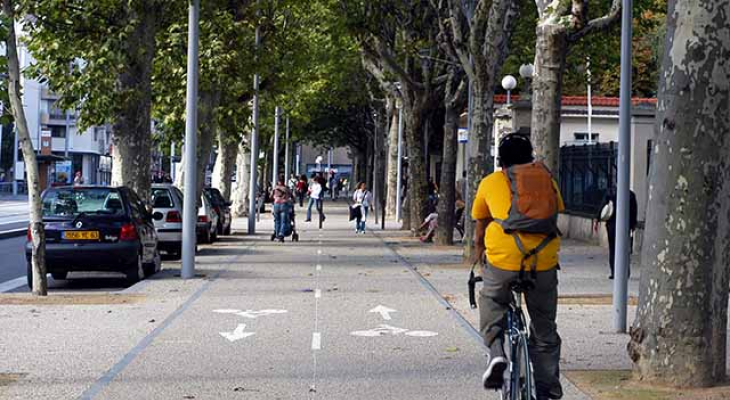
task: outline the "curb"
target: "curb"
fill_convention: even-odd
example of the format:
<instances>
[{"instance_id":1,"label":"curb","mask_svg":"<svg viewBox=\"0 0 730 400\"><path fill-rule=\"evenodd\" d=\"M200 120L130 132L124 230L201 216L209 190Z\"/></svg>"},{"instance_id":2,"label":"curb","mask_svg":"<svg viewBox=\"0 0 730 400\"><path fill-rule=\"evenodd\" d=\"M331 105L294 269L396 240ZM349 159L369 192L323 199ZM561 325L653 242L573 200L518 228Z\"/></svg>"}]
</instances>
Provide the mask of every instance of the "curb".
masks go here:
<instances>
[{"instance_id":1,"label":"curb","mask_svg":"<svg viewBox=\"0 0 730 400\"><path fill-rule=\"evenodd\" d=\"M2 239L18 237L25 235L27 231L27 228L18 228L20 229L16 229L4 231L0 231L0 239Z\"/></svg>"}]
</instances>

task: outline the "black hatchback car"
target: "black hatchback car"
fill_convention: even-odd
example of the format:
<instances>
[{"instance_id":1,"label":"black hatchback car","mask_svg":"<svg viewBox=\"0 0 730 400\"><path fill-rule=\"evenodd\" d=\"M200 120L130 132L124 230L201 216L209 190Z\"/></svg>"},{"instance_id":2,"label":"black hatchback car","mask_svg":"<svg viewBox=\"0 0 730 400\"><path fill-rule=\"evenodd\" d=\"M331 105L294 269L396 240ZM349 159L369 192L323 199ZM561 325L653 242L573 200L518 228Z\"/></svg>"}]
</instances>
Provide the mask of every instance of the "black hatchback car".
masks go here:
<instances>
[{"instance_id":1,"label":"black hatchback car","mask_svg":"<svg viewBox=\"0 0 730 400\"><path fill-rule=\"evenodd\" d=\"M157 246L157 235L154 228L152 216L147 207L134 191L125 187L104 187L86 186L82 187L60 187L47 189L42 196L42 206L46 240L46 262L47 270L55 280L64 280L71 271L100 271L124 273L130 283L134 283L160 270L161 266L160 256ZM32 288L31 253L31 245L29 241L26 245L26 257L28 264L28 285Z\"/></svg>"}]
</instances>

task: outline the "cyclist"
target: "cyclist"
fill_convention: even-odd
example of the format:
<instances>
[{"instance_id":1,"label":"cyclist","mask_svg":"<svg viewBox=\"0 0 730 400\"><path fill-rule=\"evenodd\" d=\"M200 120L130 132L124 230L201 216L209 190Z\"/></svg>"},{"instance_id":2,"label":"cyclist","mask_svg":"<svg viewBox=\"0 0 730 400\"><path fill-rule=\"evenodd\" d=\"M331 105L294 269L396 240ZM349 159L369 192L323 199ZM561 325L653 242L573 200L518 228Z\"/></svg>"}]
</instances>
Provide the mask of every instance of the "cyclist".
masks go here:
<instances>
[{"instance_id":1,"label":"cyclist","mask_svg":"<svg viewBox=\"0 0 730 400\"><path fill-rule=\"evenodd\" d=\"M533 149L528 137L515 133L507 135L500 141L498 151L500 166L503 170L491 174L481 181L472 209L472 217L476 220L475 235L475 257L487 256L482 268L483 287L479 293L480 331L485 343L489 348L489 361L482 380L486 389L502 389L504 371L508 365L504 350L503 333L505 322L505 314L511 299L510 283L522 277L528 277L534 281L534 287L525 294L530 321L529 351L533 365L538 400L561 399L563 394L559 378L559 366L561 342L556 325L559 239L555 234L524 233L519 231L506 233L502 225L510 217L513 204L513 190L522 190L507 172L510 167L531 164L544 169L544 174L548 171L539 163L534 164ZM546 175L547 184L539 186L543 192L536 195L550 199L555 206L554 217L565 208L555 181ZM529 251L540 247L527 263L529 268L535 261L535 272L519 273L526 260L526 253L520 250L520 246ZM534 185L528 185L530 194L535 195Z\"/></svg>"}]
</instances>

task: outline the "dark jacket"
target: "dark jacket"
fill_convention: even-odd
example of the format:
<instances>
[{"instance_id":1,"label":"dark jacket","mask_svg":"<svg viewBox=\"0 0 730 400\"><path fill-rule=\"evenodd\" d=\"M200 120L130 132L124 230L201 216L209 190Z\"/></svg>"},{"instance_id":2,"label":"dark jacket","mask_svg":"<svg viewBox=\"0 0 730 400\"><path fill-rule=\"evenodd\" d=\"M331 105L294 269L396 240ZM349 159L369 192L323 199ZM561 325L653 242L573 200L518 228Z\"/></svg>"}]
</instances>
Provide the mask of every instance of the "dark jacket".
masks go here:
<instances>
[{"instance_id":1,"label":"dark jacket","mask_svg":"<svg viewBox=\"0 0 730 400\"><path fill-rule=\"evenodd\" d=\"M617 201L617 196L614 192L606 195L599 208L599 212L595 219L600 219L600 210L602 210L609 201L612 201L614 206L614 211L611 217L606 223L609 229L616 229ZM635 193L631 190L630 193L629 227L632 232L636 229L638 221L638 206Z\"/></svg>"}]
</instances>

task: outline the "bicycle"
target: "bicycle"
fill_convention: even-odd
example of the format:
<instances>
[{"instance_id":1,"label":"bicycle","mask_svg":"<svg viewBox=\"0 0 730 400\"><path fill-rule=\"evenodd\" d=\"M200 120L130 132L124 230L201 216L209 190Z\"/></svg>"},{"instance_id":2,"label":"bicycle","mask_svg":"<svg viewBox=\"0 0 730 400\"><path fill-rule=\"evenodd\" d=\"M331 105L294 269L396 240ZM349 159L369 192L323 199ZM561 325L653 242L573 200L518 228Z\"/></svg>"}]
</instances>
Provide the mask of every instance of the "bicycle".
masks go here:
<instances>
[{"instance_id":1,"label":"bicycle","mask_svg":"<svg viewBox=\"0 0 730 400\"><path fill-rule=\"evenodd\" d=\"M533 369L529 354L528 343L529 334L525 316L522 310L522 294L534 288L534 282L530 280L519 279L510 283L511 299L506 315L506 324L503 341L507 348L505 354L508 359L508 366L505 370L504 382L501 391L501 400L536 400L536 390ZM476 310L475 287L477 282L483 281L481 276L477 277L474 273L475 263L472 267L469 282L469 296L471 308Z\"/></svg>"}]
</instances>

